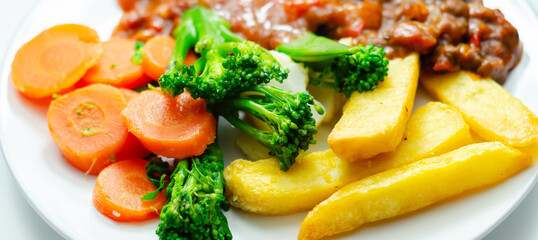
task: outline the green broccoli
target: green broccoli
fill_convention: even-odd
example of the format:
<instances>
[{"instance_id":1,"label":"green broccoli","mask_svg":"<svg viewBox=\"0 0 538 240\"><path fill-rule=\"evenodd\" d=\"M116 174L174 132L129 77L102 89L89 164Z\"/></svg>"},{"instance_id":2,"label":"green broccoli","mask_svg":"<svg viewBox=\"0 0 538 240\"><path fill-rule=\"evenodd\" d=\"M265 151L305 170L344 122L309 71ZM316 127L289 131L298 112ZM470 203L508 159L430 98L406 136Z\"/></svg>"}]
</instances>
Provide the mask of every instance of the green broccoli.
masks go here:
<instances>
[{"instance_id":1,"label":"green broccoli","mask_svg":"<svg viewBox=\"0 0 538 240\"><path fill-rule=\"evenodd\" d=\"M160 215L161 221L156 232L160 239L167 240L177 240L204 239L213 240L232 239L232 235L227 222L226 218L220 208L228 208L223 193L225 183L223 177L224 166L222 153L217 143L212 143L201 156L180 160L171 176L171 180L165 192L167 202L163 207Z\"/></svg>"},{"instance_id":2,"label":"green broccoli","mask_svg":"<svg viewBox=\"0 0 538 240\"><path fill-rule=\"evenodd\" d=\"M177 40L172 59L165 73L159 80L163 92L176 96L186 90L195 98L204 98L209 106L222 101L225 97L237 95L241 90L257 84L267 83L274 79L280 82L287 78L287 70L282 68L267 50L255 43L244 40L232 33L227 22L204 7L194 7L185 12L181 23L174 32L175 37ZM191 47L201 56L191 67L183 65L184 58Z\"/></svg>"},{"instance_id":3,"label":"green broccoli","mask_svg":"<svg viewBox=\"0 0 538 240\"><path fill-rule=\"evenodd\" d=\"M228 120L231 124L250 135L265 147L269 149L271 154L277 158L281 170L286 171L291 167L299 153L300 150L307 150L310 144L314 144L313 135L317 133L316 123L312 116L310 105L314 105L314 98L310 95L306 93L300 93L292 94L276 87L265 85L256 85L246 89L240 96L233 98L227 98L221 103L216 106L215 111ZM239 119L239 111L243 111L250 114L266 123L271 130L261 130ZM317 112L322 114L323 110L315 104Z\"/></svg>"},{"instance_id":4,"label":"green broccoli","mask_svg":"<svg viewBox=\"0 0 538 240\"><path fill-rule=\"evenodd\" d=\"M339 92L343 92L348 98L354 90L360 92L367 91L371 91L387 76L388 68L387 69L388 61L385 57L385 53L383 48L371 45L363 46L348 46L327 38L308 32L301 37L288 43L282 44L276 48L277 50L290 56L294 61L303 63L309 72L310 84L333 88Z\"/></svg>"},{"instance_id":5,"label":"green broccoli","mask_svg":"<svg viewBox=\"0 0 538 240\"><path fill-rule=\"evenodd\" d=\"M165 74L158 80L164 93L174 96L186 89L193 98L202 98L206 100L209 110L222 115L234 126L248 133L269 150L279 161L282 170L287 171L294 162L300 151L308 149L309 144L314 143L313 136L317 131L311 108L314 104L314 98L306 93L291 94L277 88L260 85L268 83L273 79L280 82L287 78L287 69L282 68L267 50L252 42L243 40L229 31L229 24L209 10L202 7L194 7L184 13L183 19L176 29L175 33L177 40L172 59ZM238 118L238 111L243 111L251 114L263 121L269 126L271 130L259 130ZM182 65L184 56L191 47L201 56L192 66ZM317 111L323 112L318 106Z\"/></svg>"}]
</instances>

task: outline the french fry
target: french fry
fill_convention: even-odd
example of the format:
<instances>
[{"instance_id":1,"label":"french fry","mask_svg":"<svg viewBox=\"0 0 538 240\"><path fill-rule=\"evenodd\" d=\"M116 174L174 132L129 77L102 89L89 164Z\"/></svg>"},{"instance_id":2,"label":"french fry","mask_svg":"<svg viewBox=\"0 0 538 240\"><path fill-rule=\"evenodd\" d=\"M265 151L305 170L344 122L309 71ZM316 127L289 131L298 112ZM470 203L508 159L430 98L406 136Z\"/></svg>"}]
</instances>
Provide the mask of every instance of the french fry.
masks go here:
<instances>
[{"instance_id":1,"label":"french fry","mask_svg":"<svg viewBox=\"0 0 538 240\"><path fill-rule=\"evenodd\" d=\"M458 112L454 108L440 102L432 102L420 108L411 116L406 129L404 140L394 152L381 154L370 160L355 162L342 161L330 150L312 153L299 160L286 172L281 171L277 162L274 158L253 162L245 160L237 160L231 163L224 171L224 177L226 181L226 195L232 205L248 212L266 215L281 215L310 210L317 204L326 199L338 189L349 183L385 170L456 149L472 142L469 127Z\"/></svg>"},{"instance_id":2,"label":"french fry","mask_svg":"<svg viewBox=\"0 0 538 240\"><path fill-rule=\"evenodd\" d=\"M430 93L439 100L455 107L460 111L467 122L470 126L472 131L488 141L499 141L511 146L522 147L530 145L538 140L538 119L535 114L531 111L519 100L511 95L498 84L494 81L490 79L483 79L472 73L464 71L458 72L439 75L421 76L421 83Z\"/></svg>"},{"instance_id":3,"label":"french fry","mask_svg":"<svg viewBox=\"0 0 538 240\"><path fill-rule=\"evenodd\" d=\"M402 139L406 124L413 106L419 74L419 58L417 54L413 54L401 59L390 60L388 75L385 79L373 92L353 93L344 107L342 116L328 137L328 144L338 157L347 161L353 161L370 158L380 153L394 151Z\"/></svg>"},{"instance_id":4,"label":"french fry","mask_svg":"<svg viewBox=\"0 0 538 240\"><path fill-rule=\"evenodd\" d=\"M434 203L461 193L465 191L497 182L503 180L528 167L531 163L531 156L497 142L488 142L469 145L439 156L425 159L380 173L353 183L342 188L326 200L315 207L307 216L301 226L298 239L317 239L352 230L364 224L401 215L427 206Z\"/></svg>"}]
</instances>

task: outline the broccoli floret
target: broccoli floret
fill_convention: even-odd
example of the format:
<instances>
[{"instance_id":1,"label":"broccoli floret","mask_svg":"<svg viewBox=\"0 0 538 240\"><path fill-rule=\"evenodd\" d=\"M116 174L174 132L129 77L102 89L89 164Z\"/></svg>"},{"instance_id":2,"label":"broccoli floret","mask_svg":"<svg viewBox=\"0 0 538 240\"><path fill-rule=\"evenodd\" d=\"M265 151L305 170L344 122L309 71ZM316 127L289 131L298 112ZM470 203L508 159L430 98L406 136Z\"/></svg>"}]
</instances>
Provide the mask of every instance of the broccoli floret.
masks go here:
<instances>
[{"instance_id":1,"label":"broccoli floret","mask_svg":"<svg viewBox=\"0 0 538 240\"><path fill-rule=\"evenodd\" d=\"M294 61L303 63L309 72L310 84L333 88L339 92L343 92L348 98L354 90L360 92L367 91L371 91L387 76L388 68L387 69L388 61L385 57L386 54L382 48L371 45L363 46L348 46L327 38L319 36L309 32L297 39L279 46L277 50L290 56Z\"/></svg>"},{"instance_id":2,"label":"broccoli floret","mask_svg":"<svg viewBox=\"0 0 538 240\"><path fill-rule=\"evenodd\" d=\"M216 143L212 143L201 156L180 160L171 177L171 181L165 192L167 202L163 207L160 215L161 221L156 232L160 239L167 240L179 240L202 239L215 240L232 239L232 235L225 217L221 209L227 207L223 193L225 184L222 173L224 169L222 153Z\"/></svg>"},{"instance_id":3,"label":"broccoli floret","mask_svg":"<svg viewBox=\"0 0 538 240\"><path fill-rule=\"evenodd\" d=\"M293 163L301 150L307 150L309 145L314 143L313 136L317 131L311 108L314 104L314 98L306 93L291 94L277 88L263 85L274 79L280 82L287 78L288 70L281 67L277 60L265 49L255 43L241 39L230 31L229 24L209 10L202 7L195 7L185 12L183 20L175 32L177 38L175 54L181 55L173 58L166 72L159 80L162 90L173 96L181 93L184 89L190 93L192 97L205 99L209 110L222 115L234 126L248 133L269 150L278 160L282 170L287 171ZM260 130L238 118L239 111L244 111L260 119L270 127L270 131ZM201 56L192 66L181 65L185 55L191 47ZM317 107L317 112L322 112L321 108Z\"/></svg>"},{"instance_id":4,"label":"broccoli floret","mask_svg":"<svg viewBox=\"0 0 538 240\"><path fill-rule=\"evenodd\" d=\"M314 98L310 95L306 93L301 93L292 94L276 87L265 85L255 85L246 89L240 96L233 98L226 98L223 102L216 106L215 110L229 121L233 125L253 137L261 144L270 150L270 154L275 156L279 163L281 170L286 171L290 168L301 150L307 150L310 144L314 144L313 135L317 133L316 123L312 115L310 106L314 105L321 115L324 111L318 106L314 104ZM243 111L252 115L267 124L270 130L261 130L239 119L239 111Z\"/></svg>"},{"instance_id":5,"label":"broccoli floret","mask_svg":"<svg viewBox=\"0 0 538 240\"><path fill-rule=\"evenodd\" d=\"M182 22L174 32L177 40L172 59L165 74L158 80L163 91L173 96L180 94L185 90L189 91L192 97L205 99L209 106L222 101L225 97L236 95L244 89L254 85L267 83L274 79L280 82L287 77L287 70L281 67L268 51L254 42L246 41L232 33L227 22L204 7L194 7L184 13ZM202 56L191 66L184 66L183 61L187 51L192 48Z\"/></svg>"}]
</instances>

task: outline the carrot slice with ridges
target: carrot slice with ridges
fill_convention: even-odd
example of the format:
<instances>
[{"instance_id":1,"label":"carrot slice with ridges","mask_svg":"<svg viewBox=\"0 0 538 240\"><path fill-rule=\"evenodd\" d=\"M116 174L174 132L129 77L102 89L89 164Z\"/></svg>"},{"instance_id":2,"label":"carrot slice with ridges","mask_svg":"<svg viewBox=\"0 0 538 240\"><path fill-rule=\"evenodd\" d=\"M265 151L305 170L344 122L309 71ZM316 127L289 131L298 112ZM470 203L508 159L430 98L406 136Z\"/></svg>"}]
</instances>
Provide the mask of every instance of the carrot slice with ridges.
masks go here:
<instances>
[{"instance_id":1,"label":"carrot slice with ridges","mask_svg":"<svg viewBox=\"0 0 538 240\"><path fill-rule=\"evenodd\" d=\"M116 221L126 222L129 221L141 221L157 217L160 210L166 201L163 192L160 192L154 200L146 201L141 200L141 197L148 193L156 190L155 186L147 179L146 174L145 166L147 162L141 159L130 159L112 164L101 171L96 181L93 193L93 203L97 210L106 216Z\"/></svg>"},{"instance_id":2,"label":"carrot slice with ridges","mask_svg":"<svg viewBox=\"0 0 538 240\"><path fill-rule=\"evenodd\" d=\"M127 103L122 93L117 89L113 87L101 84L95 84L84 88L78 89L52 101L48 111L47 118L51 135L54 140L67 161L75 167L88 174L97 174L112 161L114 160L114 155L118 153L125 143L128 135L127 129L121 117L121 112L125 107Z\"/></svg>"},{"instance_id":3,"label":"carrot slice with ridges","mask_svg":"<svg viewBox=\"0 0 538 240\"><path fill-rule=\"evenodd\" d=\"M31 98L42 98L51 96L73 86L86 72L90 68L96 64L103 52L103 47L96 32L92 29L83 25L73 24L66 24L52 27L44 31L22 46L17 52L11 66L11 76L13 84L18 91Z\"/></svg>"},{"instance_id":4,"label":"carrot slice with ridges","mask_svg":"<svg viewBox=\"0 0 538 240\"><path fill-rule=\"evenodd\" d=\"M152 80L143 74L141 65L134 64L131 59L135 51L135 40L122 37L113 37L103 43L103 54L95 66L88 70L88 71L81 80L82 85L86 84L99 83L108 84L116 87L131 88L147 85Z\"/></svg>"},{"instance_id":5,"label":"carrot slice with ridges","mask_svg":"<svg viewBox=\"0 0 538 240\"><path fill-rule=\"evenodd\" d=\"M148 150L162 156L181 159L202 154L206 148L206 146L214 141L216 133L216 122L212 114L205 109L205 101L202 99L193 99L187 92L173 98L158 91L149 90L141 93L139 97L133 98L122 112L123 118L130 132L134 134Z\"/></svg>"},{"instance_id":6,"label":"carrot slice with ridges","mask_svg":"<svg viewBox=\"0 0 538 240\"><path fill-rule=\"evenodd\" d=\"M172 37L166 36L157 36L148 40L144 47L144 51L142 61L142 69L144 73L152 79L156 80L164 73L169 62L171 58L173 49L175 45L175 41ZM184 64L189 65L193 64L197 59L197 57L193 51L189 51L186 57L185 56Z\"/></svg>"}]
</instances>

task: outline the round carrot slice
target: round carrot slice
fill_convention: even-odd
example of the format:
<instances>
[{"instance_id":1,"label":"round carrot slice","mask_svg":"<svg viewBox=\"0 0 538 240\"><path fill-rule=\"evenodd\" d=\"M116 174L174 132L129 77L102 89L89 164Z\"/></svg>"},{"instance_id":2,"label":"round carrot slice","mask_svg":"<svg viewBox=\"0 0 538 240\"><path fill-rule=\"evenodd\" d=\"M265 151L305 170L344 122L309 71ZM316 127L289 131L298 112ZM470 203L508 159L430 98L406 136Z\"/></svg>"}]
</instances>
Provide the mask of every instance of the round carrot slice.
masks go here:
<instances>
[{"instance_id":1,"label":"round carrot slice","mask_svg":"<svg viewBox=\"0 0 538 240\"><path fill-rule=\"evenodd\" d=\"M118 88L118 90L120 90L128 102L133 98L137 96L139 96L140 93L136 91L130 89L122 88Z\"/></svg>"},{"instance_id":2,"label":"round carrot slice","mask_svg":"<svg viewBox=\"0 0 538 240\"><path fill-rule=\"evenodd\" d=\"M111 85L116 87L131 88L147 85L152 80L143 74L141 65L133 63L132 58L135 51L135 40L117 36L107 41L103 42L103 54L95 66L88 70L88 72L82 77L82 84L102 83Z\"/></svg>"},{"instance_id":3,"label":"round carrot slice","mask_svg":"<svg viewBox=\"0 0 538 240\"><path fill-rule=\"evenodd\" d=\"M127 159L136 158L143 158L149 155L151 152L144 147L138 139L132 133L128 133L125 143L123 146L115 156L115 160L119 161Z\"/></svg>"},{"instance_id":4,"label":"round carrot slice","mask_svg":"<svg viewBox=\"0 0 538 240\"><path fill-rule=\"evenodd\" d=\"M139 159L130 159L123 161L114 163L107 167L98 175L93 192L93 203L97 210L106 216L114 220L123 222L130 221L140 221L158 217L159 212L166 201L163 192L160 192L154 200L144 201L140 198L148 193L156 190L155 186L147 179L145 167L147 161Z\"/></svg>"},{"instance_id":5,"label":"round carrot slice","mask_svg":"<svg viewBox=\"0 0 538 240\"><path fill-rule=\"evenodd\" d=\"M143 147L139 140L131 133L129 132L125 143L121 150L115 155L115 160L122 160L134 158L143 158L149 155L151 152ZM128 102L133 98L139 96L141 93L134 91L130 89L122 88L118 88L122 93Z\"/></svg>"},{"instance_id":6,"label":"round carrot slice","mask_svg":"<svg viewBox=\"0 0 538 240\"><path fill-rule=\"evenodd\" d=\"M97 174L114 159L114 157L123 147L128 135L127 129L121 117L121 112L125 107L127 103L122 93L117 89L113 87L101 84L95 84L84 88L78 89L52 101L48 111L47 118L50 132L54 140L67 161L75 167L88 174Z\"/></svg>"},{"instance_id":7,"label":"round carrot slice","mask_svg":"<svg viewBox=\"0 0 538 240\"><path fill-rule=\"evenodd\" d=\"M142 69L144 73L152 79L157 80L161 75L165 73L166 68L171 58L173 50L175 46L175 41L172 37L166 36L157 36L148 40L144 47L144 51L142 61ZM193 64L197 60L197 56L195 55L193 51L189 51L184 60L184 64L189 65Z\"/></svg>"},{"instance_id":8,"label":"round carrot slice","mask_svg":"<svg viewBox=\"0 0 538 240\"><path fill-rule=\"evenodd\" d=\"M156 80L164 73L169 62L171 58L175 43L175 41L172 37L166 36L157 36L148 40L144 47L144 51L142 61L142 68L143 72L151 78Z\"/></svg>"},{"instance_id":9,"label":"round carrot slice","mask_svg":"<svg viewBox=\"0 0 538 240\"><path fill-rule=\"evenodd\" d=\"M193 99L188 93L184 93L174 98L157 91L149 90L141 93L139 97L133 98L122 112L123 118L130 132L136 136L146 148L156 154L167 157L180 159L188 157L200 155L205 151L207 145L214 141L216 133L216 122L212 114L205 109L205 101L202 99Z\"/></svg>"},{"instance_id":10,"label":"round carrot slice","mask_svg":"<svg viewBox=\"0 0 538 240\"><path fill-rule=\"evenodd\" d=\"M11 66L11 76L13 84L18 91L31 98L42 98L51 96L73 86L86 72L90 68L95 65L103 52L103 47L96 32L92 29L82 25L72 24L65 24L52 27L44 31L27 43L22 46L17 52Z\"/></svg>"}]
</instances>

